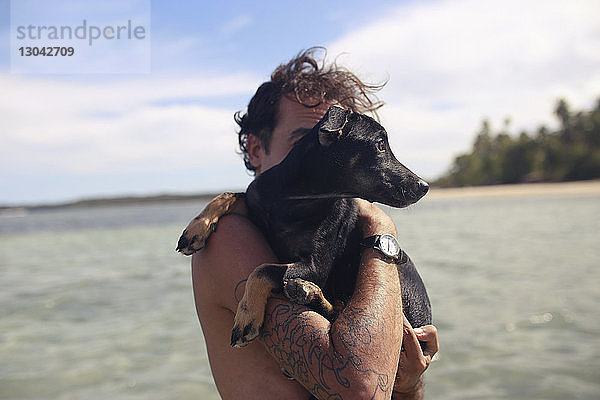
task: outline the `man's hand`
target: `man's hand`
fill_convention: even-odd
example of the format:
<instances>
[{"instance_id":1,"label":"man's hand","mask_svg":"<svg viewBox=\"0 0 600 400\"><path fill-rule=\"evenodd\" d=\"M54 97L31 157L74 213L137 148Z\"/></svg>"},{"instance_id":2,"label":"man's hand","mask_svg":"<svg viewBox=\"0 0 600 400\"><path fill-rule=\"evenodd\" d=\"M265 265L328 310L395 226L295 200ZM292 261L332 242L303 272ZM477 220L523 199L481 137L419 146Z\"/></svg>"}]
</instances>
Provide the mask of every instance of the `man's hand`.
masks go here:
<instances>
[{"instance_id":1,"label":"man's hand","mask_svg":"<svg viewBox=\"0 0 600 400\"><path fill-rule=\"evenodd\" d=\"M396 400L405 399L415 400L423 398L421 375L428 367L433 357L439 349L437 330L434 325L428 325L418 328L413 329L405 316L403 331L403 341L404 349L401 353L392 398ZM422 350L419 341L425 342L425 350Z\"/></svg>"},{"instance_id":2,"label":"man's hand","mask_svg":"<svg viewBox=\"0 0 600 400\"><path fill-rule=\"evenodd\" d=\"M378 207L368 201L361 199L356 199L356 203L358 207L358 225L362 232L364 237L373 236L371 235L386 233L392 234L396 237L396 228L391 218L383 211Z\"/></svg>"}]
</instances>

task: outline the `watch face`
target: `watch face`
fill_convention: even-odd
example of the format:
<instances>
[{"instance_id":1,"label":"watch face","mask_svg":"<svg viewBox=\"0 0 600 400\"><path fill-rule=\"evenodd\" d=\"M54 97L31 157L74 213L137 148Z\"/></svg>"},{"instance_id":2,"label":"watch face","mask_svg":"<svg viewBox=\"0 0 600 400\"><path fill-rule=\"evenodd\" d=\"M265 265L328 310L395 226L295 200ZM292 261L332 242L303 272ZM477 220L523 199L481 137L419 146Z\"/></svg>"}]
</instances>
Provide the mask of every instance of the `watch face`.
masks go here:
<instances>
[{"instance_id":1,"label":"watch face","mask_svg":"<svg viewBox=\"0 0 600 400\"><path fill-rule=\"evenodd\" d=\"M398 256L400 250L399 245L397 241L394 236L388 234L384 234L380 236L379 242L379 246L381 250L385 255L390 257L394 257Z\"/></svg>"}]
</instances>

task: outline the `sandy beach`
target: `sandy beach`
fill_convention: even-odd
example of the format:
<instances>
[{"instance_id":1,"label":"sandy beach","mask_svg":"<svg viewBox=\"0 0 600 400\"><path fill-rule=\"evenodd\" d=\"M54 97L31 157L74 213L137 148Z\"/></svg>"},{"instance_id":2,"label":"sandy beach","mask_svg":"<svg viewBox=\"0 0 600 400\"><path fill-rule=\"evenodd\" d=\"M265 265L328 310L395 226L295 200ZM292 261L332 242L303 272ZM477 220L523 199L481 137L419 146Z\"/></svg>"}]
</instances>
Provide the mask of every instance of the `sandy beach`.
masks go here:
<instances>
[{"instance_id":1,"label":"sandy beach","mask_svg":"<svg viewBox=\"0 0 600 400\"><path fill-rule=\"evenodd\" d=\"M432 188L426 198L431 200L438 199L474 197L495 197L550 196L576 195L587 196L596 196L600 195L600 180L594 180L590 181L585 181L554 183L519 184L509 185L481 186L474 187L452 188Z\"/></svg>"}]
</instances>

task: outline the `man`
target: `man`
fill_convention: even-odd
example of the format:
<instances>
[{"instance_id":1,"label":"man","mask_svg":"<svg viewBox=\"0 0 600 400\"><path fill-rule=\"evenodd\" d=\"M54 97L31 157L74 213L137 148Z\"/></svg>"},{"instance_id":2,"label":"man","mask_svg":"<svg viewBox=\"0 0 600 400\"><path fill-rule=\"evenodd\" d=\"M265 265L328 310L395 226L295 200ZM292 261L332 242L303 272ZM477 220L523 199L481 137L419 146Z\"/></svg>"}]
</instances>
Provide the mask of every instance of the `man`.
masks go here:
<instances>
[{"instance_id":1,"label":"man","mask_svg":"<svg viewBox=\"0 0 600 400\"><path fill-rule=\"evenodd\" d=\"M211 368L219 392L224 399L306 399L310 398L361 399L417 399L422 398L421 376L438 348L437 333L433 325L413 330L403 317L399 281L396 267L373 248L363 251L355 292L337 319L331 323L320 315L304 307L291 303L284 297L273 297L268 301L264 323L259 339L242 349L230 348L230 336L235 311L244 291L244 284L249 274L261 263L278 262L268 244L254 225L244 216L232 214L221 218L205 249L194 254L192 261L192 276L196 306L207 346ZM262 84L250 102L246 115L236 115L236 121L240 126L239 143L247 168L259 174L282 161L295 142L316 124L332 104L351 107L360 112L374 112L381 104L373 94L377 87L365 85L351 73L336 66L320 67L313 57L314 49L310 49L274 71L269 82ZM378 208L361 199L359 203L359 223L365 237L384 233L396 234L393 222ZM421 351L417 338L427 343L425 354Z\"/></svg>"}]
</instances>

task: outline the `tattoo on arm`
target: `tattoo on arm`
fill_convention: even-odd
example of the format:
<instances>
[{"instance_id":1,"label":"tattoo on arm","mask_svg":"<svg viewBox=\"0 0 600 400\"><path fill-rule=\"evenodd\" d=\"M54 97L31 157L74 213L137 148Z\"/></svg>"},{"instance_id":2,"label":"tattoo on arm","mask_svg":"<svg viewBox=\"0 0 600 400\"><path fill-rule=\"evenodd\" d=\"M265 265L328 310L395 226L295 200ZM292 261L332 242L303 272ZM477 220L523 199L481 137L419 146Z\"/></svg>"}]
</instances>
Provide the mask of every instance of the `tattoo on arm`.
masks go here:
<instances>
[{"instance_id":1,"label":"tattoo on arm","mask_svg":"<svg viewBox=\"0 0 600 400\"><path fill-rule=\"evenodd\" d=\"M242 293L238 293L238 290L243 283L244 285L247 281L247 279L242 279L244 280L239 281L234 289L234 296L237 302L239 303L244 294L243 291L239 291Z\"/></svg>"},{"instance_id":2,"label":"tattoo on arm","mask_svg":"<svg viewBox=\"0 0 600 400\"><path fill-rule=\"evenodd\" d=\"M368 314L364 309L348 306L342 312L329 332L324 328L319 328L310 322L311 314L303 307L290 303L278 303L271 312L265 315L265 324L270 330L263 328L261 339L266 347L284 369L319 399L344 399L341 392L352 389L351 373L369 374L368 378L376 382L370 399L385 394L389 395L393 387L394 378L374 370L364 363L363 355L373 340L370 329L373 324L374 317Z\"/></svg>"}]
</instances>

